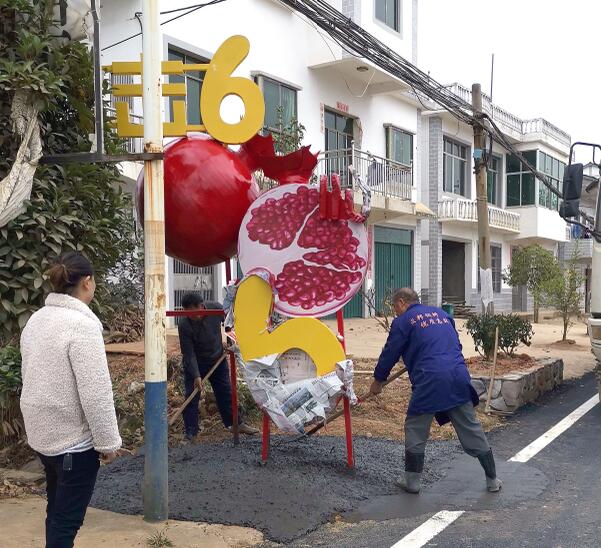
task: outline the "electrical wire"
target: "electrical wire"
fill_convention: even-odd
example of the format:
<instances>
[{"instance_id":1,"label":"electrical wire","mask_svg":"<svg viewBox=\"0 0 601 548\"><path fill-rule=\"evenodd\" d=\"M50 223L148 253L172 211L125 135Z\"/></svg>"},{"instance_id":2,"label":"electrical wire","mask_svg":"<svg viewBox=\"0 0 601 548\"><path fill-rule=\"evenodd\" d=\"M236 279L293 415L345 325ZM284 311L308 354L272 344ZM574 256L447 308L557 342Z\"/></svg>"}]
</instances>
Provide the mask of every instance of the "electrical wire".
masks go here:
<instances>
[{"instance_id":1,"label":"electrical wire","mask_svg":"<svg viewBox=\"0 0 601 548\"><path fill-rule=\"evenodd\" d=\"M177 12L184 10L189 10L184 13L178 15L159 24L162 26L188 15L202 8L225 2L227 0L211 0L202 4L198 4L190 6L169 11L161 12L161 14L167 14ZM130 36L119 41L104 47L101 51L105 51L112 48L117 46L137 37L142 35L141 31L137 33Z\"/></svg>"},{"instance_id":2,"label":"electrical wire","mask_svg":"<svg viewBox=\"0 0 601 548\"><path fill-rule=\"evenodd\" d=\"M278 0L283 4L298 12L326 32L326 34L346 51L357 57L365 58L390 74L407 83L413 90L420 103L424 106L419 96L421 94L452 114L460 121L472 126L481 126L489 134L490 138L500 144L517 157L534 176L557 197L563 199L562 193L552 184L547 175L537 170L510 141L499 128L491 117L486 113L476 116L470 103L459 97L448 87L439 83L387 46L378 40L349 18L345 16L324 0ZM601 239L600 233L577 221L563 218L569 223L576 224L597 238Z\"/></svg>"}]
</instances>

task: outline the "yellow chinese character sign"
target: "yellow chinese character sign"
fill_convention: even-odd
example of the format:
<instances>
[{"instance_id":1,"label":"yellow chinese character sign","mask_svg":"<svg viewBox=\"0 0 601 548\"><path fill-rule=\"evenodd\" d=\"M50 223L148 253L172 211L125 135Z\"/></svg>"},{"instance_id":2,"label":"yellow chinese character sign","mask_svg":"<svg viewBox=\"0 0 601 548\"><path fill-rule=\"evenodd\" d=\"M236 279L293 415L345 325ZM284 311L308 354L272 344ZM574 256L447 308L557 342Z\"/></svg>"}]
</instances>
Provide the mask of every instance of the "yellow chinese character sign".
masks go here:
<instances>
[{"instance_id":1,"label":"yellow chinese character sign","mask_svg":"<svg viewBox=\"0 0 601 548\"><path fill-rule=\"evenodd\" d=\"M164 123L164 137L184 136L189 132L205 132L218 141L228 144L239 144L247 141L257 134L263 125L265 110L264 100L260 89L252 80L242 77L233 77L232 73L248 55L250 47L248 39L243 36L237 35L229 38L220 46L209 64L185 64L181 61L162 61L162 75L183 75L188 71L205 71L200 100L200 112L204 124L188 124L186 117L186 83L163 83L162 88L162 95L166 97L182 97L182 100L172 100L172 121ZM116 102L116 122L117 132L120 137L143 137L143 125L130 122L129 106L127 102ZM222 100L229 95L237 95L244 104L245 114L238 123L232 124L227 123L221 118L220 109ZM114 62L105 69L113 74L126 75L142 75L142 61L135 62ZM115 84L113 94L117 97L142 97L142 83L137 84Z\"/></svg>"}]
</instances>

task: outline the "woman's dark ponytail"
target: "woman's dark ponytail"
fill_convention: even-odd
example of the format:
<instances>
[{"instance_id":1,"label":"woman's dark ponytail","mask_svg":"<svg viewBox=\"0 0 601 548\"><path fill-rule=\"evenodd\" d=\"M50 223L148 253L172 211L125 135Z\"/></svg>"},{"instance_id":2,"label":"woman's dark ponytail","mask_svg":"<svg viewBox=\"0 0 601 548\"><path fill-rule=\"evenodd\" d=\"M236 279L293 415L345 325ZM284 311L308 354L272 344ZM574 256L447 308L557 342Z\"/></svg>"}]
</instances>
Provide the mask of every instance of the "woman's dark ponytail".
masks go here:
<instances>
[{"instance_id":1,"label":"woman's dark ponytail","mask_svg":"<svg viewBox=\"0 0 601 548\"><path fill-rule=\"evenodd\" d=\"M55 293L71 294L83 277L94 276L93 267L87 258L79 252L66 252L58 257L54 265L48 270L47 274Z\"/></svg>"}]
</instances>

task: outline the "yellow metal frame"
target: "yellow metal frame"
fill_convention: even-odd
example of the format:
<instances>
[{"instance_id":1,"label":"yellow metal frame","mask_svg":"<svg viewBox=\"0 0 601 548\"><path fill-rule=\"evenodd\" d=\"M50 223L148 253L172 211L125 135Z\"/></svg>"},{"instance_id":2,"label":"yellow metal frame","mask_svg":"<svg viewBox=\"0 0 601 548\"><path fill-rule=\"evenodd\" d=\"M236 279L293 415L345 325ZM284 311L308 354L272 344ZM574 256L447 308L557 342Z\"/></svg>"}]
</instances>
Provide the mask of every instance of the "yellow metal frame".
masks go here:
<instances>
[{"instance_id":1,"label":"yellow metal frame","mask_svg":"<svg viewBox=\"0 0 601 548\"><path fill-rule=\"evenodd\" d=\"M229 38L220 46L209 64L185 64L181 61L162 61L162 75L183 75L188 71L204 71L205 75L200 98L200 110L204 124L187 124L185 99L172 101L173 121L163 123L163 132L166 137L184 136L189 132L206 132L218 141L229 144L238 144L248 141L260 130L263 125L265 110L264 100L260 88L251 79L230 76L248 55L251 46L247 38L237 35ZM118 135L122 137L143 137L143 125L130 122L129 106L126 102L116 102L116 126ZM245 113L239 122L232 124L225 123L221 117L220 109L223 99L229 95L236 95L244 102ZM105 71L120 75L142 75L142 61L115 62L105 67ZM141 97L143 92L142 82L133 84L115 84L113 92L114 97ZM186 85L182 83L163 83L162 88L162 97L186 97Z\"/></svg>"},{"instance_id":2,"label":"yellow metal frame","mask_svg":"<svg viewBox=\"0 0 601 548\"><path fill-rule=\"evenodd\" d=\"M344 350L334 333L324 324L315 318L304 317L287 320L270 332L267 328L273 305L273 292L268 283L258 276L250 276L242 281L237 291L234 306L234 326L242 357L246 361L273 354L280 354L291 349L300 349L307 353L315 364L318 377L335 371L336 363L346 359Z\"/></svg>"}]
</instances>

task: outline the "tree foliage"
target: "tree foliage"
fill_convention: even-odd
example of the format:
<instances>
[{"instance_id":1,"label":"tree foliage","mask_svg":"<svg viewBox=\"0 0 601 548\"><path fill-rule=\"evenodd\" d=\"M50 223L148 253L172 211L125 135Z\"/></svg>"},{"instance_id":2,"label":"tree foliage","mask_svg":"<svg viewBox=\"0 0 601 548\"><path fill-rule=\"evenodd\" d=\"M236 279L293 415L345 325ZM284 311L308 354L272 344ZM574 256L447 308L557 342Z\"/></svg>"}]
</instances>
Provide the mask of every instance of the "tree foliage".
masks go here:
<instances>
[{"instance_id":1,"label":"tree foliage","mask_svg":"<svg viewBox=\"0 0 601 548\"><path fill-rule=\"evenodd\" d=\"M44 273L59 253L69 250L79 250L87 255L97 270L98 289L95 310L106 317L111 305L106 278L122 258L135 250L133 210L130 197L122 192L117 166L102 164L72 164L64 165L41 165L37 167L31 198L22 214L0 229L0 342L14 340L32 313L41 306L50 287ZM60 41L53 38L49 32L50 18L47 2L36 0L5 0L0 10L0 179L10 170L19 143L13 137L9 116L14 92L27 92L30 100L39 106L44 155L91 150L89 135L94 131L93 102L93 65L90 53L83 44ZM107 131L107 151L116 152L119 148L118 141Z\"/></svg>"},{"instance_id":2,"label":"tree foliage","mask_svg":"<svg viewBox=\"0 0 601 548\"><path fill-rule=\"evenodd\" d=\"M530 346L533 333L532 325L529 320L521 317L516 314L484 314L470 317L466 324L466 328L474 340L475 349L488 360L492 359L494 352L496 327L499 327L499 349L504 352L507 356L512 357L515 353L516 348L521 344Z\"/></svg>"},{"instance_id":3,"label":"tree foliage","mask_svg":"<svg viewBox=\"0 0 601 548\"><path fill-rule=\"evenodd\" d=\"M556 309L561 315L563 322L563 331L562 340L566 341L568 331L572 324L571 318L579 313L581 305L582 299L581 287L584 281L578 261L578 251L576 247L574 254L566 265L563 266L557 276L547 281L545 285L543 298L546 305Z\"/></svg>"},{"instance_id":4,"label":"tree foliage","mask_svg":"<svg viewBox=\"0 0 601 548\"><path fill-rule=\"evenodd\" d=\"M506 270L504 274L505 280L511 287L526 286L533 298L534 304L534 323L539 322L539 310L542 303L546 285L559 274L560 270L559 264L551 252L548 251L536 244L518 249L513 256L510 266Z\"/></svg>"}]
</instances>

